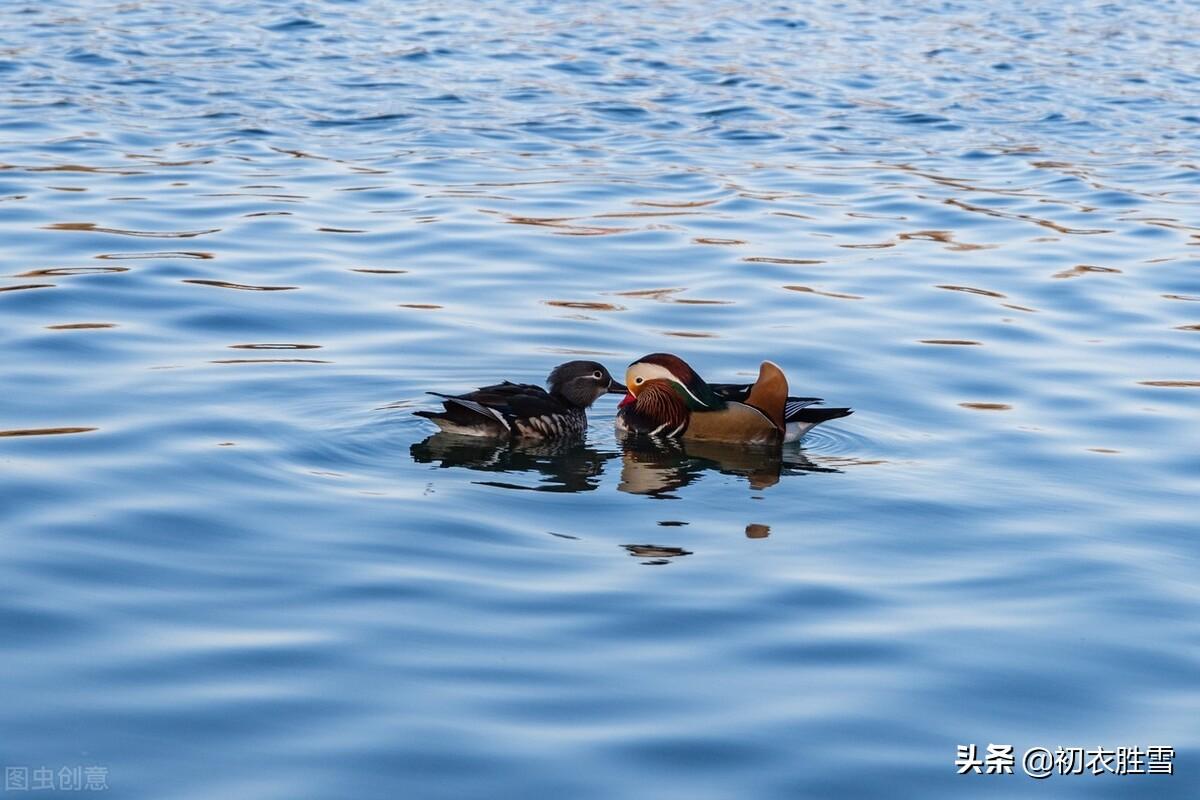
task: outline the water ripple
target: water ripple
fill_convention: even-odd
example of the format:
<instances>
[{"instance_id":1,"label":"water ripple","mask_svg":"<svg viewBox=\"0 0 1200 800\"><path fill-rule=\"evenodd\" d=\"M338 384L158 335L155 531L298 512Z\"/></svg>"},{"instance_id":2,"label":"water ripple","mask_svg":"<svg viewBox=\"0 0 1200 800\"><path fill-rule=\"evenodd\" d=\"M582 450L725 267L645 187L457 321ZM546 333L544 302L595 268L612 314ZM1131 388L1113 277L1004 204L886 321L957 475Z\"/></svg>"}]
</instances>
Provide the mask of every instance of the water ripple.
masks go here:
<instances>
[{"instance_id":1,"label":"water ripple","mask_svg":"<svg viewBox=\"0 0 1200 800\"><path fill-rule=\"evenodd\" d=\"M1124 792L1193 797L1196 732L1197 551L1200 184L1196 12L1182 0L1134 4L804 4L707 0L704 4L156 2L0 2L0 364L0 586L5 765L103 765L121 797L879 797L898 793L937 800L1012 788L953 775L954 743L1176 747L1175 777L1056 781L1056 798ZM519 444L451 438L411 411L440 406L433 396L506 380L539 384L562 361L597 358L619 377L637 356L676 351L712 380L749 382L767 358L787 372L790 393L856 409L776 451L619 440L614 395L591 406L585 440Z\"/></svg>"}]
</instances>

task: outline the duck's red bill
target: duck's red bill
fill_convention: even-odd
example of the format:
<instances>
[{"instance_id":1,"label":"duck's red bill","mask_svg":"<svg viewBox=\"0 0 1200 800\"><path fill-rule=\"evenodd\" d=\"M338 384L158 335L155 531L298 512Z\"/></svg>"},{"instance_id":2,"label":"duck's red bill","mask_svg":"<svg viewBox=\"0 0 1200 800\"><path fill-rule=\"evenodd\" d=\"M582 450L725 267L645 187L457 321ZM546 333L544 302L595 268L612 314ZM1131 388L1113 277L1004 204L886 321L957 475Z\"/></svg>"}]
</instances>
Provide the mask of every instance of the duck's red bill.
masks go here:
<instances>
[{"instance_id":1,"label":"duck's red bill","mask_svg":"<svg viewBox=\"0 0 1200 800\"><path fill-rule=\"evenodd\" d=\"M622 408L636 402L635 396L630 392L625 395L618 405L618 408Z\"/></svg>"}]
</instances>

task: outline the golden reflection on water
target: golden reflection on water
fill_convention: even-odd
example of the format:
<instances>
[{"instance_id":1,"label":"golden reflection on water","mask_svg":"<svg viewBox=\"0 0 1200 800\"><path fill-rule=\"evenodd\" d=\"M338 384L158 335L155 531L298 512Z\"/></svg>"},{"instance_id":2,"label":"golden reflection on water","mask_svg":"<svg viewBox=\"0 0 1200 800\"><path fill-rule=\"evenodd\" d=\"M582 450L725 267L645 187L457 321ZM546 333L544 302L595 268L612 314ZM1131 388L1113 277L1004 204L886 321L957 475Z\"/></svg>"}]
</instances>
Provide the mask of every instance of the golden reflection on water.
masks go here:
<instances>
[{"instance_id":1,"label":"golden reflection on water","mask_svg":"<svg viewBox=\"0 0 1200 800\"><path fill-rule=\"evenodd\" d=\"M136 237L157 238L191 238L220 232L220 229L209 229L194 231L141 231L124 229L101 227L93 223L70 222L66 223L52 223L41 228L50 230L96 232Z\"/></svg>"},{"instance_id":2,"label":"golden reflection on water","mask_svg":"<svg viewBox=\"0 0 1200 800\"><path fill-rule=\"evenodd\" d=\"M936 345L957 346L981 346L982 342L972 340L958 339L921 339L919 343Z\"/></svg>"},{"instance_id":3,"label":"golden reflection on water","mask_svg":"<svg viewBox=\"0 0 1200 800\"><path fill-rule=\"evenodd\" d=\"M662 289L653 289L622 291L612 293L620 296L666 300L669 295L680 292L685 291L685 288L666 288Z\"/></svg>"},{"instance_id":4,"label":"golden reflection on water","mask_svg":"<svg viewBox=\"0 0 1200 800\"><path fill-rule=\"evenodd\" d=\"M936 288L953 291L968 293L996 298L1005 298L1006 295L994 291L965 286L949 285L937 285Z\"/></svg>"},{"instance_id":5,"label":"golden reflection on water","mask_svg":"<svg viewBox=\"0 0 1200 800\"><path fill-rule=\"evenodd\" d=\"M662 335L683 338L705 339L710 338L720 338L718 334L706 332L690 331L661 331Z\"/></svg>"},{"instance_id":6,"label":"golden reflection on water","mask_svg":"<svg viewBox=\"0 0 1200 800\"><path fill-rule=\"evenodd\" d=\"M33 270L16 275L15 277L60 276L91 274L128 272L131 268L123 267L78 267L74 268L52 268Z\"/></svg>"},{"instance_id":7,"label":"golden reflection on water","mask_svg":"<svg viewBox=\"0 0 1200 800\"><path fill-rule=\"evenodd\" d=\"M618 296L654 300L658 302L685 305L733 305L734 301L686 298L676 297L677 293L687 291L686 287L672 288L622 291L609 293Z\"/></svg>"},{"instance_id":8,"label":"golden reflection on water","mask_svg":"<svg viewBox=\"0 0 1200 800\"><path fill-rule=\"evenodd\" d=\"M251 359L231 359L213 360L208 363L217 364L258 364L293 363L322 364L333 363L325 360L297 358Z\"/></svg>"},{"instance_id":9,"label":"golden reflection on water","mask_svg":"<svg viewBox=\"0 0 1200 800\"><path fill-rule=\"evenodd\" d=\"M0 292L4 292L28 290L46 288L54 288L56 284L41 283L36 284L23 284L4 287L0 287Z\"/></svg>"},{"instance_id":10,"label":"golden reflection on water","mask_svg":"<svg viewBox=\"0 0 1200 800\"><path fill-rule=\"evenodd\" d=\"M978 213L993 217L1025 221L1050 229L1063 234L1086 235L1096 235L1114 233L1112 229L1083 229L1066 227L1047 219L1027 214L1004 212L993 208L978 206L953 198L948 198L942 202L969 212Z\"/></svg>"},{"instance_id":11,"label":"golden reflection on water","mask_svg":"<svg viewBox=\"0 0 1200 800\"><path fill-rule=\"evenodd\" d=\"M811 287L800 285L786 285L781 288L791 291L811 294L829 298L851 300L860 300L865 298L863 296L825 291Z\"/></svg>"},{"instance_id":12,"label":"golden reflection on water","mask_svg":"<svg viewBox=\"0 0 1200 800\"><path fill-rule=\"evenodd\" d=\"M604 218L646 218L663 217L686 216L698 215L703 212L675 211L639 212L628 211L626 212L610 212L597 214L592 217L597 219Z\"/></svg>"},{"instance_id":13,"label":"golden reflection on water","mask_svg":"<svg viewBox=\"0 0 1200 800\"><path fill-rule=\"evenodd\" d=\"M294 290L298 288L294 286L266 286L241 284L224 281L207 279L184 279L180 282L191 284L239 290L254 291L281 291Z\"/></svg>"},{"instance_id":14,"label":"golden reflection on water","mask_svg":"<svg viewBox=\"0 0 1200 800\"><path fill-rule=\"evenodd\" d=\"M1083 265L1081 264L1054 274L1051 277L1055 279L1068 279L1077 277L1091 273L1113 273L1118 274L1122 272L1120 269L1090 265Z\"/></svg>"},{"instance_id":15,"label":"golden reflection on water","mask_svg":"<svg viewBox=\"0 0 1200 800\"><path fill-rule=\"evenodd\" d=\"M0 430L0 437L16 437L71 434L90 432L98 430L96 427L57 427L55 428L24 429Z\"/></svg>"},{"instance_id":16,"label":"golden reflection on water","mask_svg":"<svg viewBox=\"0 0 1200 800\"><path fill-rule=\"evenodd\" d=\"M789 265L817 265L827 263L823 260L773 257L745 257L741 261L752 263L763 263Z\"/></svg>"},{"instance_id":17,"label":"golden reflection on water","mask_svg":"<svg viewBox=\"0 0 1200 800\"><path fill-rule=\"evenodd\" d=\"M160 251L158 252L97 254L93 258L105 260L174 259L179 258L209 260L214 258L214 254L210 252L198 251Z\"/></svg>"},{"instance_id":18,"label":"golden reflection on water","mask_svg":"<svg viewBox=\"0 0 1200 800\"><path fill-rule=\"evenodd\" d=\"M113 323L64 323L66 324L47 325L46 328L50 330L73 330L96 329L104 329L118 327Z\"/></svg>"},{"instance_id":19,"label":"golden reflection on water","mask_svg":"<svg viewBox=\"0 0 1200 800\"><path fill-rule=\"evenodd\" d=\"M956 241L951 231L937 230L924 230L914 232L898 234L897 239L902 240L917 240L932 241L947 245L946 250L962 252L995 248L999 245L990 245L967 243Z\"/></svg>"},{"instance_id":20,"label":"golden reflection on water","mask_svg":"<svg viewBox=\"0 0 1200 800\"><path fill-rule=\"evenodd\" d=\"M112 168L101 168L72 164L59 165L43 167L26 167L25 171L38 173L65 172L89 173L128 176L145 175L150 173L139 170L123 170Z\"/></svg>"},{"instance_id":21,"label":"golden reflection on water","mask_svg":"<svg viewBox=\"0 0 1200 800\"><path fill-rule=\"evenodd\" d=\"M508 224L513 224L552 228L553 232L561 235L594 236L624 233L629 232L630 228L576 225L570 223L577 218L568 217L550 218L506 215Z\"/></svg>"},{"instance_id":22,"label":"golden reflection on water","mask_svg":"<svg viewBox=\"0 0 1200 800\"><path fill-rule=\"evenodd\" d=\"M1003 403L981 402L962 402L957 405L964 408L976 410L995 411L1004 411L1011 410L1013 406Z\"/></svg>"},{"instance_id":23,"label":"golden reflection on water","mask_svg":"<svg viewBox=\"0 0 1200 800\"><path fill-rule=\"evenodd\" d=\"M642 200L640 201L634 201L633 205L650 207L665 208L695 208L709 206L719 202L716 200L692 201L652 201Z\"/></svg>"},{"instance_id":24,"label":"golden reflection on water","mask_svg":"<svg viewBox=\"0 0 1200 800\"><path fill-rule=\"evenodd\" d=\"M1148 381L1138 381L1139 385L1163 388L1200 388L1200 380L1152 380Z\"/></svg>"},{"instance_id":25,"label":"golden reflection on water","mask_svg":"<svg viewBox=\"0 0 1200 800\"><path fill-rule=\"evenodd\" d=\"M543 302L545 305L562 308L591 310L598 311L624 311L626 307L618 305L603 302L583 301L548 300Z\"/></svg>"},{"instance_id":26,"label":"golden reflection on water","mask_svg":"<svg viewBox=\"0 0 1200 800\"><path fill-rule=\"evenodd\" d=\"M746 244L746 240L703 237L692 238L693 243L701 244L723 246L733 246Z\"/></svg>"}]
</instances>

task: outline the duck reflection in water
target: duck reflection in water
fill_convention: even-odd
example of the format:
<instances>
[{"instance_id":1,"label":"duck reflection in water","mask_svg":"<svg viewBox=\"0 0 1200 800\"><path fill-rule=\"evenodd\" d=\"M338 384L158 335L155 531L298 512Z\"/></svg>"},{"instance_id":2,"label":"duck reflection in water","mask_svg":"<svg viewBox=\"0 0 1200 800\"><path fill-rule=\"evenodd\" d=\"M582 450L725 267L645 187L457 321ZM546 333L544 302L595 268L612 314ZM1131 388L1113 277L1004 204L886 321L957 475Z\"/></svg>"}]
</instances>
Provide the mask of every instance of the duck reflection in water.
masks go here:
<instances>
[{"instance_id":1,"label":"duck reflection in water","mask_svg":"<svg viewBox=\"0 0 1200 800\"><path fill-rule=\"evenodd\" d=\"M839 469L814 464L797 446L732 446L725 443L652 439L636 436L623 436L619 453L591 447L581 438L545 440L498 440L441 432L411 445L410 452L414 462L505 475L511 478L481 481L477 483L507 489L573 493L597 490L607 461L621 458L621 474L617 487L621 492L666 498L710 472L745 477L751 490L761 490L776 485L783 476L812 472L841 473ZM521 482L519 476L536 478L534 482Z\"/></svg>"},{"instance_id":2,"label":"duck reflection in water","mask_svg":"<svg viewBox=\"0 0 1200 800\"><path fill-rule=\"evenodd\" d=\"M674 497L673 492L690 484L709 472L745 477L753 491L762 490L775 485L786 475L797 475L810 472L841 473L839 469L821 466L810 460L798 446L763 445L751 446L708 441L667 440L627 434L622 439L622 471L618 489L623 492L667 498Z\"/></svg>"},{"instance_id":3,"label":"duck reflection in water","mask_svg":"<svg viewBox=\"0 0 1200 800\"><path fill-rule=\"evenodd\" d=\"M541 480L532 485L503 480L480 481L481 484L509 489L574 493L597 489L605 461L617 457L616 453L605 453L589 446L580 438L550 439L488 439L475 436L441 432L411 446L410 452L415 462L425 464L437 463L443 468L460 467L483 472L536 476Z\"/></svg>"}]
</instances>

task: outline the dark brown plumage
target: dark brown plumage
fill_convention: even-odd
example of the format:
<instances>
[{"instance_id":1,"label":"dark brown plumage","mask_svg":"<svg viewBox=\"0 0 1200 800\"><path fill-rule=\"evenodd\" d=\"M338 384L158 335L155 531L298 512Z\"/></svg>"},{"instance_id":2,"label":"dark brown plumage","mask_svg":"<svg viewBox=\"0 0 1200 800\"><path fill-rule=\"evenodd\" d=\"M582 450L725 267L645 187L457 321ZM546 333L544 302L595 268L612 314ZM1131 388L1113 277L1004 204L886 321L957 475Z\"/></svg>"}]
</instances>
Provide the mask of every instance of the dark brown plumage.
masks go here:
<instances>
[{"instance_id":1,"label":"dark brown plumage","mask_svg":"<svg viewBox=\"0 0 1200 800\"><path fill-rule=\"evenodd\" d=\"M581 435L586 429L586 409L603 394L610 392L624 392L625 388L612 379L606 368L594 361L573 361L557 366L548 377L548 391L537 385L505 382L458 395L430 393L443 398L444 411L415 411L416 415L430 419L444 431L474 436L546 439Z\"/></svg>"}]
</instances>

